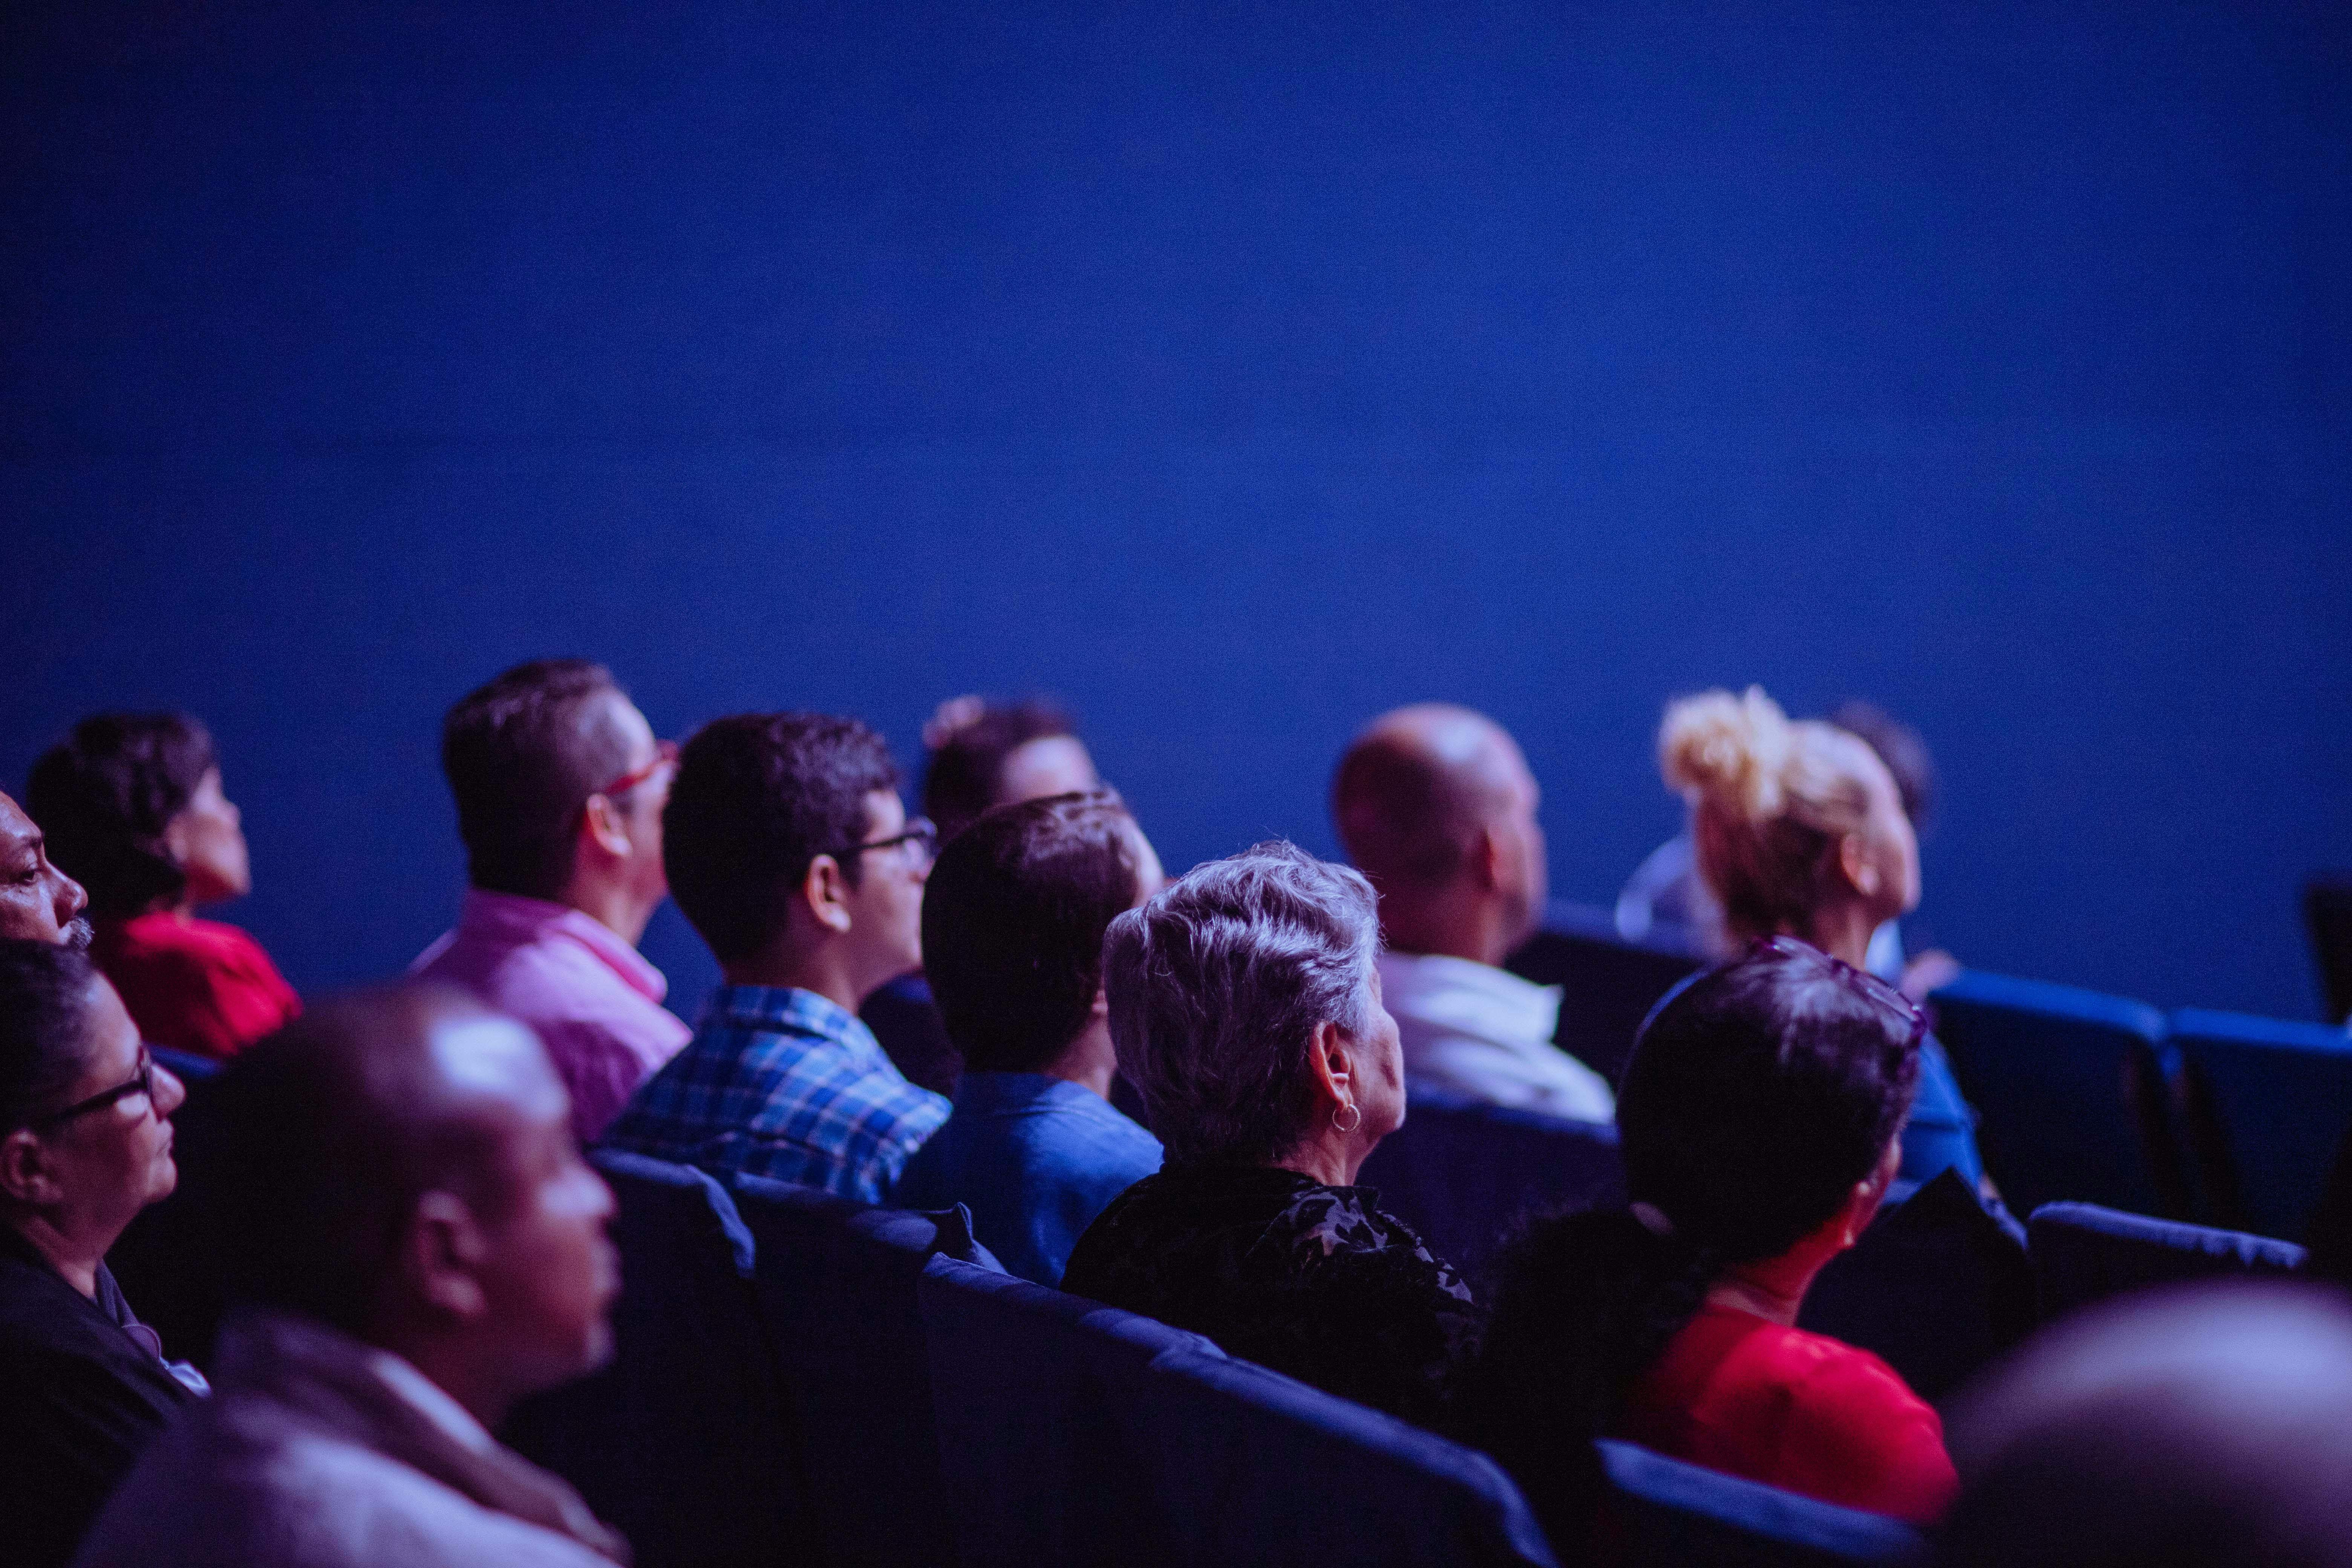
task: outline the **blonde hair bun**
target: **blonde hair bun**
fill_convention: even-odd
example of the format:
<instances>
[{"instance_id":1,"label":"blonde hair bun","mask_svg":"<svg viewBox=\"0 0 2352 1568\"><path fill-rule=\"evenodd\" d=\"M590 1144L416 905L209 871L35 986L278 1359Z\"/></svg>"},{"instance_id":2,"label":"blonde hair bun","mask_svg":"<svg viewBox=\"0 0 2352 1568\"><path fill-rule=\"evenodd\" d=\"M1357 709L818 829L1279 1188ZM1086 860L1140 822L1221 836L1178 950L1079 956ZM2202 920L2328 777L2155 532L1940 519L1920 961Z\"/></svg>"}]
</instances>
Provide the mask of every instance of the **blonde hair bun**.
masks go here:
<instances>
[{"instance_id":1,"label":"blonde hair bun","mask_svg":"<svg viewBox=\"0 0 2352 1568\"><path fill-rule=\"evenodd\" d=\"M1780 814L1783 804L1783 782L1795 741L1793 727L1781 708L1757 685L1738 695L1721 688L1675 700L1667 707L1659 735L1660 763L1666 782L1696 805L1702 798L1748 821L1762 821Z\"/></svg>"}]
</instances>

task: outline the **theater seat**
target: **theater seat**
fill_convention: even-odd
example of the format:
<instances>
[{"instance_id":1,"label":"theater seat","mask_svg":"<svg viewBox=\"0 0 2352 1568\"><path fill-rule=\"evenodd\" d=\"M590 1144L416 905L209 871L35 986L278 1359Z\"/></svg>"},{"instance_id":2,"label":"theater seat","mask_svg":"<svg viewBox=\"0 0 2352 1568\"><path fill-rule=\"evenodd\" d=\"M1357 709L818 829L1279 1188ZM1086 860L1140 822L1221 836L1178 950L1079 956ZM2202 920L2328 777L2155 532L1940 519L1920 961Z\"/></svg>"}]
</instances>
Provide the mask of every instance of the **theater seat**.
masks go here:
<instances>
[{"instance_id":1,"label":"theater seat","mask_svg":"<svg viewBox=\"0 0 2352 1568\"><path fill-rule=\"evenodd\" d=\"M1493 1462L1435 1436L1226 1355L1201 1337L1024 1282L988 1279L941 1261L921 1285L941 1432L966 1564L1031 1568L1116 1563L1149 1568L1207 1568L1235 1563L1297 1565L1549 1564L1554 1561L1521 1497Z\"/></svg>"},{"instance_id":2,"label":"theater seat","mask_svg":"<svg viewBox=\"0 0 2352 1568\"><path fill-rule=\"evenodd\" d=\"M2305 1251L2299 1246L2258 1236L2147 1217L2084 1203L2055 1203L2034 1211L2029 1221L2029 1244L2042 1315L2046 1319L2132 1289L2211 1278L2291 1275L2302 1268Z\"/></svg>"},{"instance_id":3,"label":"theater seat","mask_svg":"<svg viewBox=\"0 0 2352 1568\"><path fill-rule=\"evenodd\" d=\"M1530 1209L1620 1201L1623 1181L1615 1127L1479 1104L1415 1085L1410 1089L1406 1123L1381 1142L1360 1169L1358 1182L1380 1192L1380 1206L1412 1226L1433 1253L1472 1275L1490 1258L1509 1225Z\"/></svg>"},{"instance_id":4,"label":"theater seat","mask_svg":"<svg viewBox=\"0 0 2352 1568\"><path fill-rule=\"evenodd\" d=\"M777 1350L787 1395L805 1441L814 1558L830 1564L945 1563L953 1560L918 1286L927 1266L942 1249L986 1258L971 1244L968 1218L960 1208L939 1216L876 1207L813 1189L736 1173L728 1183L757 1247L756 1288L760 1311Z\"/></svg>"},{"instance_id":5,"label":"theater seat","mask_svg":"<svg viewBox=\"0 0 2352 1568\"><path fill-rule=\"evenodd\" d=\"M616 1359L604 1372L519 1406L500 1435L520 1452L572 1481L596 1512L631 1541L637 1568L768 1564L789 1560L808 1529L799 1442L782 1394L776 1359L756 1310L752 1285L753 1243L726 1190L703 1172L629 1153L598 1150L590 1158L614 1189L617 1210L610 1231L622 1258L623 1292L614 1313Z\"/></svg>"},{"instance_id":6,"label":"theater seat","mask_svg":"<svg viewBox=\"0 0 2352 1568\"><path fill-rule=\"evenodd\" d=\"M2200 1184L2210 1203L2205 1216L2223 1225L2276 1237L2302 1238L2348 1126L2352 1126L2352 1036L2330 1026L2210 1011L2187 1010L2173 1015L2170 1029L2183 1058L2179 1087L2198 1150Z\"/></svg>"},{"instance_id":7,"label":"theater seat","mask_svg":"<svg viewBox=\"0 0 2352 1568\"><path fill-rule=\"evenodd\" d=\"M1561 986L1564 994L1554 1042L1586 1063L1612 1084L1620 1081L1640 1026L1653 1006L1677 983L1701 966L1703 959L1683 942L1663 936L1636 942L1619 935L1612 910L1564 901L1549 904L1542 928L1506 961L1507 970L1539 984Z\"/></svg>"},{"instance_id":8,"label":"theater seat","mask_svg":"<svg viewBox=\"0 0 2352 1568\"><path fill-rule=\"evenodd\" d=\"M1677 1568L1814 1568L1818 1565L1908 1563L1925 1560L1925 1546L1919 1532L1899 1521L1829 1504L1670 1458L1624 1442L1598 1443L1610 1490L1611 1540L1627 1564L1674 1564Z\"/></svg>"},{"instance_id":9,"label":"theater seat","mask_svg":"<svg viewBox=\"0 0 2352 1568\"><path fill-rule=\"evenodd\" d=\"M2170 1060L2164 1016L2145 1004L2074 988L1969 970L1933 994L1937 1035L1949 1055L1964 1091L1982 1117L1978 1137L1989 1169L2009 1204L2021 1214L2051 1200L2084 1200L2186 1219L2191 1212L2188 1163L2171 1120L2167 1083Z\"/></svg>"}]
</instances>

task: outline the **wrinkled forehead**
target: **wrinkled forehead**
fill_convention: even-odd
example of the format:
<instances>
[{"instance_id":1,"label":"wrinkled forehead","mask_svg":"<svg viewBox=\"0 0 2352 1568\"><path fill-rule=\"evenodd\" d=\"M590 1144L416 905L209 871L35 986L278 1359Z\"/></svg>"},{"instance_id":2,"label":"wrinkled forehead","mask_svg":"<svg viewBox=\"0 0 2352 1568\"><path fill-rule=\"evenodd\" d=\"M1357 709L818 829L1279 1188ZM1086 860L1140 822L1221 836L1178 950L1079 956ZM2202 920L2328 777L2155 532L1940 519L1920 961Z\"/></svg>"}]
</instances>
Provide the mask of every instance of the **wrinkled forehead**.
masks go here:
<instances>
[{"instance_id":1,"label":"wrinkled forehead","mask_svg":"<svg viewBox=\"0 0 2352 1568\"><path fill-rule=\"evenodd\" d=\"M11 797L0 793L0 857L11 858L23 851L38 834L37 827Z\"/></svg>"}]
</instances>

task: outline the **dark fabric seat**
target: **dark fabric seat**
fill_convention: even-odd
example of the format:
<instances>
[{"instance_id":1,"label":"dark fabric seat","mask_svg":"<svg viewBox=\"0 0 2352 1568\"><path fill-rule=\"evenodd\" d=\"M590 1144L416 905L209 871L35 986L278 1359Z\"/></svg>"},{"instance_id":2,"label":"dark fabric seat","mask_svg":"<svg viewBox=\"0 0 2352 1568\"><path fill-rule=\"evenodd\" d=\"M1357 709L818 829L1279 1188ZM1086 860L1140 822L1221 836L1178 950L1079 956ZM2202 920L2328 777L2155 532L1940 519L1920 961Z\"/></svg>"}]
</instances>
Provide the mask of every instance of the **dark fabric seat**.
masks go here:
<instances>
[{"instance_id":1,"label":"dark fabric seat","mask_svg":"<svg viewBox=\"0 0 2352 1568\"><path fill-rule=\"evenodd\" d=\"M1620 1080L1640 1026L1653 1007L1674 985L1703 965L1703 958L1685 943L1664 934L1636 943L1618 934L1612 912L1596 907L1557 901L1549 906L1542 928L1505 961L1511 973L1541 984L1562 986L1564 996L1553 1041L1614 1084Z\"/></svg>"},{"instance_id":2,"label":"dark fabric seat","mask_svg":"<svg viewBox=\"0 0 2352 1568\"><path fill-rule=\"evenodd\" d=\"M1968 970L1932 996L1937 1029L1964 1090L1979 1113L1979 1141L1988 1167L2007 1201L2022 1213L2051 1200L2086 1200L2186 1218L2191 1211L2187 1160L2169 1114L2168 1079L2171 1064L2164 1016L2146 1004L2065 986Z\"/></svg>"},{"instance_id":3,"label":"dark fabric seat","mask_svg":"<svg viewBox=\"0 0 2352 1568\"><path fill-rule=\"evenodd\" d=\"M614 1311L615 1360L594 1376L526 1403L510 1418L502 1436L520 1452L570 1479L594 1510L631 1541L638 1567L801 1563L808 1520L800 1444L752 1290L753 1243L726 1190L702 1172L632 1154L599 1150L590 1158L614 1189L617 1208L611 1233L621 1254L624 1289Z\"/></svg>"},{"instance_id":4,"label":"dark fabric seat","mask_svg":"<svg viewBox=\"0 0 2352 1568\"><path fill-rule=\"evenodd\" d=\"M2037 1290L2023 1229L2003 1208L1984 1203L1956 1170L1948 1169L1910 1194L1885 1207L1854 1247L1831 1262L1816 1279L1803 1303L1799 1326L1870 1351L1887 1362L1923 1399L1938 1403L1994 1357L2023 1340L2037 1323Z\"/></svg>"},{"instance_id":5,"label":"dark fabric seat","mask_svg":"<svg viewBox=\"0 0 2352 1568\"><path fill-rule=\"evenodd\" d=\"M2055 1203L2034 1211L2028 1223L2031 1256L2042 1317L2049 1318L2132 1289L2221 1277L2292 1275L2302 1268L2305 1251L2299 1246L2258 1236L2147 1217L2084 1203Z\"/></svg>"},{"instance_id":6,"label":"dark fabric seat","mask_svg":"<svg viewBox=\"0 0 2352 1568\"><path fill-rule=\"evenodd\" d=\"M1677 1568L1811 1568L1829 1564L1906 1563L1924 1560L1926 1547L1919 1532L1900 1521L1838 1507L1686 1463L1621 1441L1598 1443L1610 1491L1607 1539L1615 1549L1612 1558L1629 1564L1674 1564Z\"/></svg>"},{"instance_id":7,"label":"dark fabric seat","mask_svg":"<svg viewBox=\"0 0 2352 1568\"><path fill-rule=\"evenodd\" d=\"M1144 1565L1548 1563L1553 1559L1522 1499L1492 1461L1434 1436L1224 1354L1201 1337L1024 1282L989 1279L942 1262L922 1282L940 1426L967 1564L1132 1564Z\"/></svg>"},{"instance_id":8,"label":"dark fabric seat","mask_svg":"<svg viewBox=\"0 0 2352 1568\"><path fill-rule=\"evenodd\" d=\"M979 1258L961 1209L929 1215L871 1206L816 1190L737 1173L729 1184L758 1249L755 1279L760 1311L777 1351L788 1398L804 1438L813 1559L832 1564L945 1563L953 1560L918 1285L933 1257L942 1251Z\"/></svg>"},{"instance_id":9,"label":"dark fabric seat","mask_svg":"<svg viewBox=\"0 0 2352 1568\"><path fill-rule=\"evenodd\" d=\"M2340 1026L2352 1017L2352 873L2338 872L2315 878L2306 884L2304 893L2304 912L2321 980L2327 1018Z\"/></svg>"},{"instance_id":10,"label":"dark fabric seat","mask_svg":"<svg viewBox=\"0 0 2352 1568\"><path fill-rule=\"evenodd\" d=\"M1515 1221L1531 1210L1622 1201L1623 1178L1615 1127L1485 1105L1417 1087L1411 1089L1405 1125L1381 1142L1364 1163L1357 1181L1380 1192L1379 1206L1413 1226L1432 1251L1474 1279Z\"/></svg>"},{"instance_id":11,"label":"dark fabric seat","mask_svg":"<svg viewBox=\"0 0 2352 1568\"><path fill-rule=\"evenodd\" d=\"M2352 1036L2326 1026L2202 1010L2185 1010L2173 1015L2170 1032L2182 1058L2179 1086L2199 1157L2198 1167L2205 1205L2200 1216L2215 1224L2272 1237L2303 1238L2352 1118Z\"/></svg>"}]
</instances>

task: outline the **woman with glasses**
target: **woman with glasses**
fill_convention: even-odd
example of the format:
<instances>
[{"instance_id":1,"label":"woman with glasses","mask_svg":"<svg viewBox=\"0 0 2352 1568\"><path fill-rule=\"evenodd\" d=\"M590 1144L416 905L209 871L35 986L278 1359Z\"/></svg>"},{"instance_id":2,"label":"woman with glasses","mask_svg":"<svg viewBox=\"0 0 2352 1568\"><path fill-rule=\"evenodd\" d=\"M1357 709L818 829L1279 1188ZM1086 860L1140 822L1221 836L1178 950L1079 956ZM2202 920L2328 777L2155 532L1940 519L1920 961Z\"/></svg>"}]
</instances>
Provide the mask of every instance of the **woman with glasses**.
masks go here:
<instances>
[{"instance_id":1,"label":"woman with glasses","mask_svg":"<svg viewBox=\"0 0 2352 1568\"><path fill-rule=\"evenodd\" d=\"M1918 1079L1924 1020L1896 991L1793 939L1774 937L1685 984L1646 1023L1619 1091L1618 1125L1630 1203L1541 1221L1507 1250L1498 1268L1482 1352L1465 1378L1459 1415L1465 1436L1515 1472L1564 1555L1588 1537L1603 1489L1591 1439L1614 1436L1675 1458L1851 1507L1925 1521L1940 1514L1957 1486L1937 1415L1874 1355L1794 1326L1814 1275L1860 1236L1896 1176L1900 1131Z\"/></svg>"},{"instance_id":2,"label":"woman with glasses","mask_svg":"<svg viewBox=\"0 0 2352 1568\"><path fill-rule=\"evenodd\" d=\"M142 1447L180 1406L204 1390L200 1373L163 1361L158 1338L133 1316L102 1259L138 1211L169 1194L176 1182L170 1117L185 1097L178 1079L151 1060L120 997L85 956L53 943L0 941L0 1522L11 1564L65 1564L87 1526Z\"/></svg>"},{"instance_id":3,"label":"woman with glasses","mask_svg":"<svg viewBox=\"0 0 2352 1568\"><path fill-rule=\"evenodd\" d=\"M1878 753L1854 733L1818 721L1792 722L1759 687L1738 696L1718 689L1675 701L1666 711L1658 744L1664 779L1688 800L1699 871L1722 905L1727 933L1738 943L1776 934L1791 935L1857 969L1866 968L1874 931L1917 906L1922 889L1917 840L1895 779ZM1973 1120L1938 1043L1923 1042L1917 1095L1903 1141L1901 1181L1919 1184L1953 1167L1972 1187L1986 1188Z\"/></svg>"},{"instance_id":4,"label":"woman with glasses","mask_svg":"<svg viewBox=\"0 0 2352 1568\"><path fill-rule=\"evenodd\" d=\"M25 807L47 835L50 857L87 888L95 935L90 952L120 993L142 1034L156 1044L215 1059L225 1058L289 1022L299 1011L299 999L259 943L238 927L194 917L197 907L243 897L252 887L240 811L225 796L216 750L205 727L186 714L101 714L85 721L37 761L30 775Z\"/></svg>"}]
</instances>

